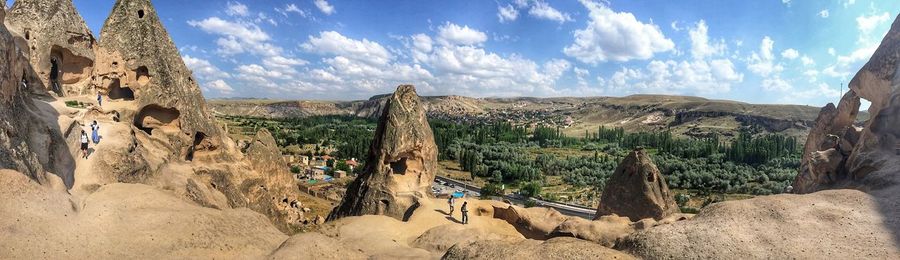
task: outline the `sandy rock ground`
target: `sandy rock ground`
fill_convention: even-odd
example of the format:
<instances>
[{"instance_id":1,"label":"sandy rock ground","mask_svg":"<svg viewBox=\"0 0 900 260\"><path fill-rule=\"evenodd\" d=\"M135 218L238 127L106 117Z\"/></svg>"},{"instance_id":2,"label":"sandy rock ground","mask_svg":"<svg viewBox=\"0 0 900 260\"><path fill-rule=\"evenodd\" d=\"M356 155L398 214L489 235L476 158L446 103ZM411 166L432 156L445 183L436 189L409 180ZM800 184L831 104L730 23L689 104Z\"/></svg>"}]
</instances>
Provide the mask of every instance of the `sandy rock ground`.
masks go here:
<instances>
[{"instance_id":1,"label":"sandy rock ground","mask_svg":"<svg viewBox=\"0 0 900 260\"><path fill-rule=\"evenodd\" d=\"M273 250L287 237L268 222L265 217L248 209L219 210L201 207L185 201L166 192L145 185L129 184L112 184L104 186L80 201L68 194L61 185L41 186L17 172L2 170L0 174L0 185L17 189L0 189L0 230L4 235L0 237L0 258L23 259L101 259L146 258L206 258L263 257Z\"/></svg>"},{"instance_id":2,"label":"sandy rock ground","mask_svg":"<svg viewBox=\"0 0 900 260\"><path fill-rule=\"evenodd\" d=\"M632 255L649 259L666 258L697 258L730 259L763 258L900 259L900 199L896 187L865 192L853 190L832 190L803 195L778 195L712 205L690 220L643 228L619 242L614 250L604 247L620 237L605 237L600 227L570 232L598 238L594 242L568 237L552 238L546 241L527 239L505 220L493 218L495 208L506 208L501 202L469 199L470 223L462 226L458 208L451 217L444 199L424 199L405 223L392 217L371 215L344 218L321 226L317 231L287 237L264 216L249 209L215 209L202 206L158 185L116 183L93 170L104 150L125 144L119 139L129 122L118 123L84 109L67 108L59 101L39 105L51 118L44 119L68 126L75 121L84 122L86 128L95 116L101 125L102 140L89 159L76 159L75 184L70 191L58 176L47 174L48 183L41 185L20 173L8 170L0 170L0 187L17 187L0 191L0 258L35 259L211 258L272 259L633 259ZM174 175L191 169L177 165L165 166ZM110 102L104 105L111 109L118 104Z\"/></svg>"},{"instance_id":3,"label":"sandy rock ground","mask_svg":"<svg viewBox=\"0 0 900 260\"><path fill-rule=\"evenodd\" d=\"M890 197L880 197L855 190L828 190L805 195L786 194L761 197L747 200L718 203L706 208L690 220L655 227L629 236L616 248L648 258L681 258L686 257L706 259L900 259L897 240L900 230L897 225L900 206L896 192L890 192Z\"/></svg>"}]
</instances>

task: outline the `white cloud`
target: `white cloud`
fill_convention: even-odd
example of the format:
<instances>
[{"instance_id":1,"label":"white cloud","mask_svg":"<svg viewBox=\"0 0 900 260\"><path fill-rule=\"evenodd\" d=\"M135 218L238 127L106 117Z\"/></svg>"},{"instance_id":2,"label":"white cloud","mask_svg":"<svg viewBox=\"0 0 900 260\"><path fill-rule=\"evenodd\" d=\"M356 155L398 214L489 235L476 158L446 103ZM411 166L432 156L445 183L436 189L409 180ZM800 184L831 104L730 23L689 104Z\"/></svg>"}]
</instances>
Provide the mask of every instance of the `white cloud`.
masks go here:
<instances>
[{"instance_id":1,"label":"white cloud","mask_svg":"<svg viewBox=\"0 0 900 260\"><path fill-rule=\"evenodd\" d=\"M562 23L569 21L573 21L571 17L568 13L564 13L554 8L547 3L541 0L535 0L529 11L530 15L536 18L549 20L557 22Z\"/></svg>"},{"instance_id":2,"label":"white cloud","mask_svg":"<svg viewBox=\"0 0 900 260\"><path fill-rule=\"evenodd\" d=\"M788 6L792 5L791 4L791 0L781 0L782 3Z\"/></svg>"},{"instance_id":3,"label":"white cloud","mask_svg":"<svg viewBox=\"0 0 900 260\"><path fill-rule=\"evenodd\" d=\"M836 50L833 48L828 48L827 51L828 54L832 56L835 56L836 54Z\"/></svg>"},{"instance_id":4,"label":"white cloud","mask_svg":"<svg viewBox=\"0 0 900 260\"><path fill-rule=\"evenodd\" d=\"M247 6L239 2L233 2L229 1L227 4L226 14L233 16L240 16L245 17L249 15L249 11Z\"/></svg>"},{"instance_id":5,"label":"white cloud","mask_svg":"<svg viewBox=\"0 0 900 260\"><path fill-rule=\"evenodd\" d=\"M704 20L700 20L696 25L696 27L690 28L689 33L691 44L691 50L692 56L696 59L703 59L709 56L720 54L725 50L726 47L723 39L718 42L709 43L708 28Z\"/></svg>"},{"instance_id":6,"label":"white cloud","mask_svg":"<svg viewBox=\"0 0 900 260\"><path fill-rule=\"evenodd\" d=\"M811 58L805 55L801 57L801 60L804 66L808 66L815 65L815 61Z\"/></svg>"},{"instance_id":7,"label":"white cloud","mask_svg":"<svg viewBox=\"0 0 900 260\"><path fill-rule=\"evenodd\" d=\"M487 35L483 32L470 28L467 26L461 26L448 22L438 28L438 42L445 45L459 44L460 45L479 45L487 40Z\"/></svg>"},{"instance_id":8,"label":"white cloud","mask_svg":"<svg viewBox=\"0 0 900 260\"><path fill-rule=\"evenodd\" d=\"M828 9L823 9L825 10L821 10L818 14L821 18L828 18L830 15L830 13Z\"/></svg>"},{"instance_id":9,"label":"white cloud","mask_svg":"<svg viewBox=\"0 0 900 260\"><path fill-rule=\"evenodd\" d=\"M872 15L868 16L864 15L856 18L858 30L863 34L869 34L879 25L890 20L890 15L887 11L879 15Z\"/></svg>"},{"instance_id":10,"label":"white cloud","mask_svg":"<svg viewBox=\"0 0 900 260\"><path fill-rule=\"evenodd\" d=\"M518 14L519 14L517 9L511 5L507 4L506 6L498 6L498 11L497 15L501 23L509 22L514 21L518 18Z\"/></svg>"},{"instance_id":11,"label":"white cloud","mask_svg":"<svg viewBox=\"0 0 900 260\"><path fill-rule=\"evenodd\" d=\"M665 61L653 60L643 69L635 69L623 68L615 73L607 80L599 79L601 83L614 90L628 94L633 93L687 94L709 94L729 92L732 84L743 82L743 74L737 72L732 62L727 59L721 59L708 62L703 60L684 61L678 62L671 60Z\"/></svg>"},{"instance_id":12,"label":"white cloud","mask_svg":"<svg viewBox=\"0 0 900 260\"><path fill-rule=\"evenodd\" d=\"M755 52L748 58L748 69L758 75L765 77L767 77L772 74L780 73L783 69L782 65L775 63L775 57L773 53L774 42L770 37L766 36L761 41L759 52Z\"/></svg>"},{"instance_id":13,"label":"white cloud","mask_svg":"<svg viewBox=\"0 0 900 260\"><path fill-rule=\"evenodd\" d=\"M321 54L343 56L366 62L370 64L379 65L387 64L393 57L383 46L376 42L365 39L360 40L356 40L348 38L335 31L328 31L324 32L320 32L319 37L309 36L308 42L301 44L301 48L306 51Z\"/></svg>"},{"instance_id":14,"label":"white cloud","mask_svg":"<svg viewBox=\"0 0 900 260\"><path fill-rule=\"evenodd\" d=\"M314 0L314 3L317 8L323 13L327 15L330 15L336 12L335 8L325 0Z\"/></svg>"},{"instance_id":15,"label":"white cloud","mask_svg":"<svg viewBox=\"0 0 900 260\"><path fill-rule=\"evenodd\" d=\"M778 77L764 79L762 83L764 90L769 91L787 92L793 89L793 86L788 82Z\"/></svg>"},{"instance_id":16,"label":"white cloud","mask_svg":"<svg viewBox=\"0 0 900 260\"><path fill-rule=\"evenodd\" d=\"M229 78L231 77L231 75L212 64L207 60L194 57L186 54L183 58L185 64L193 73L199 80L204 81L210 81L218 79Z\"/></svg>"},{"instance_id":17,"label":"white cloud","mask_svg":"<svg viewBox=\"0 0 900 260\"><path fill-rule=\"evenodd\" d=\"M229 95L233 93L234 89L228 84L225 81L221 80L215 80L202 86L207 92L212 91L216 91L220 93L225 95Z\"/></svg>"},{"instance_id":18,"label":"white cloud","mask_svg":"<svg viewBox=\"0 0 900 260\"><path fill-rule=\"evenodd\" d=\"M625 12L615 12L604 4L590 0L581 0L581 2L589 11L590 20L586 28L574 31L575 43L564 48L564 53L582 62L594 64L607 61L626 61L636 59L648 59L653 57L654 53L672 51L675 45L672 40L665 37L657 24L639 22L633 14Z\"/></svg>"},{"instance_id":19,"label":"white cloud","mask_svg":"<svg viewBox=\"0 0 900 260\"><path fill-rule=\"evenodd\" d=\"M791 60L793 60L799 57L800 57L800 55L798 51L794 49L790 48L781 52L781 56L784 58Z\"/></svg>"},{"instance_id":20,"label":"white cloud","mask_svg":"<svg viewBox=\"0 0 900 260\"><path fill-rule=\"evenodd\" d=\"M219 47L218 52L227 56L247 52L251 52L263 55L274 55L280 52L281 48L268 43L271 37L256 25L248 22L233 21L229 21L216 17L211 17L200 21L192 20L188 21L189 25L199 28L205 32L222 36L215 41Z\"/></svg>"},{"instance_id":21,"label":"white cloud","mask_svg":"<svg viewBox=\"0 0 900 260\"><path fill-rule=\"evenodd\" d=\"M586 69L578 68L580 67L575 67L573 70L579 78L580 77L586 77L590 76L590 72Z\"/></svg>"},{"instance_id":22,"label":"white cloud","mask_svg":"<svg viewBox=\"0 0 900 260\"><path fill-rule=\"evenodd\" d=\"M846 8L850 6L851 5L855 4L856 0L844 0L843 3L843 7Z\"/></svg>"},{"instance_id":23,"label":"white cloud","mask_svg":"<svg viewBox=\"0 0 900 260\"><path fill-rule=\"evenodd\" d=\"M276 11L278 11L287 18L288 14L289 13L295 13L301 16L302 17L307 17L308 13L305 11L299 8L296 4L292 3L285 5L284 9L280 9L276 8Z\"/></svg>"}]
</instances>

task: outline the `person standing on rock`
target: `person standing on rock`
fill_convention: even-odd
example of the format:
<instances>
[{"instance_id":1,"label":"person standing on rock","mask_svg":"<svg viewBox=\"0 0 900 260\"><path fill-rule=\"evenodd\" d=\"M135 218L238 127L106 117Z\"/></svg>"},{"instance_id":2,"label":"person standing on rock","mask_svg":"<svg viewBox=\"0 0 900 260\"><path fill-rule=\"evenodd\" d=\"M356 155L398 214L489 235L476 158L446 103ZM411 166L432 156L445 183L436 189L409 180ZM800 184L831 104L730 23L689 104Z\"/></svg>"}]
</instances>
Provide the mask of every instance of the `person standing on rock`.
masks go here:
<instances>
[{"instance_id":1,"label":"person standing on rock","mask_svg":"<svg viewBox=\"0 0 900 260\"><path fill-rule=\"evenodd\" d=\"M100 92L98 90L97 96L98 106L101 106L102 108L102 97Z\"/></svg>"},{"instance_id":2,"label":"person standing on rock","mask_svg":"<svg viewBox=\"0 0 900 260\"><path fill-rule=\"evenodd\" d=\"M94 144L98 144L100 140L99 131L99 123L98 125L97 121L93 121L92 125L91 123L92 133L92 140Z\"/></svg>"},{"instance_id":3,"label":"person standing on rock","mask_svg":"<svg viewBox=\"0 0 900 260\"><path fill-rule=\"evenodd\" d=\"M467 203L465 200L464 202L461 206L461 207L462 219L461 217L462 224L468 224L468 216Z\"/></svg>"},{"instance_id":4,"label":"person standing on rock","mask_svg":"<svg viewBox=\"0 0 900 260\"><path fill-rule=\"evenodd\" d=\"M88 158L88 144L89 142L88 137L85 131L83 129L81 132L81 149L83 154L83 158L86 159Z\"/></svg>"},{"instance_id":5,"label":"person standing on rock","mask_svg":"<svg viewBox=\"0 0 900 260\"><path fill-rule=\"evenodd\" d=\"M454 209L454 204L453 206L454 200L454 198L452 194L451 194L448 200L448 205L449 203L450 210L448 215L452 216Z\"/></svg>"}]
</instances>

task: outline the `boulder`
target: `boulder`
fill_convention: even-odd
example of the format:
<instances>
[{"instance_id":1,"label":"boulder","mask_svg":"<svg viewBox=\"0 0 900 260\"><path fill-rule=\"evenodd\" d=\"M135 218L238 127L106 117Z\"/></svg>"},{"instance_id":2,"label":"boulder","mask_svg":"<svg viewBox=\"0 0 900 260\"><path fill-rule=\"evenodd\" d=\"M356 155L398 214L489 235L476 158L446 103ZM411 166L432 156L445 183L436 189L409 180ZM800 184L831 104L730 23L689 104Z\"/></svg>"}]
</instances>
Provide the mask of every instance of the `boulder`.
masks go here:
<instances>
[{"instance_id":1,"label":"boulder","mask_svg":"<svg viewBox=\"0 0 900 260\"><path fill-rule=\"evenodd\" d=\"M340 205L329 214L328 220L334 220L342 217L372 214L389 216L401 220L406 220L418 205L419 201L430 196L430 188L436 174L437 150L432 131L427 121L420 99L412 85L400 85L388 101L380 119L368 156L366 167L358 177L348 186L347 191Z\"/></svg>"},{"instance_id":2,"label":"boulder","mask_svg":"<svg viewBox=\"0 0 900 260\"><path fill-rule=\"evenodd\" d=\"M611 215L601 217L597 220L591 221L586 219L575 217L569 218L554 229L551 235L555 237L564 236L573 237L597 243L606 247L613 247L618 239L620 239L635 231L629 218Z\"/></svg>"},{"instance_id":3,"label":"boulder","mask_svg":"<svg viewBox=\"0 0 900 260\"><path fill-rule=\"evenodd\" d=\"M41 88L45 91L54 91L58 96L76 95L84 93L88 89L94 62L94 54L93 50L95 39L85 22L75 8L71 0L17 0L13 5L6 20L10 30L15 32L25 46L21 46L27 53L28 60L33 67L26 76L29 86L36 89Z\"/></svg>"},{"instance_id":4,"label":"boulder","mask_svg":"<svg viewBox=\"0 0 900 260\"><path fill-rule=\"evenodd\" d=\"M562 223L566 221L569 217L563 215L554 209L543 207L538 207L524 208L512 205L493 205L494 218L505 220L526 238L543 240L553 237L551 234Z\"/></svg>"},{"instance_id":5,"label":"boulder","mask_svg":"<svg viewBox=\"0 0 900 260\"><path fill-rule=\"evenodd\" d=\"M643 149L636 149L623 160L607 182L602 194L596 217L614 214L627 217L634 221L646 218L662 219L672 214L680 212L673 195L669 190L664 177Z\"/></svg>"}]
</instances>

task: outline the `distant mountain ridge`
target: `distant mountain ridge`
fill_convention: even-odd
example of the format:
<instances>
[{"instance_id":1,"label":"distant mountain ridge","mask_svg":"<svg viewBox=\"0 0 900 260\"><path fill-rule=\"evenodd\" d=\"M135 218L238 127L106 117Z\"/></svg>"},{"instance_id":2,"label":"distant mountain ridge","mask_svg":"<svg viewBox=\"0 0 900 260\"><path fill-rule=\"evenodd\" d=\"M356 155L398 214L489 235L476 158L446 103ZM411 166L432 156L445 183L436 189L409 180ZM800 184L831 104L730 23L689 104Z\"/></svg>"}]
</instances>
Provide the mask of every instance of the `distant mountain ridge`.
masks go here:
<instances>
[{"instance_id":1,"label":"distant mountain ridge","mask_svg":"<svg viewBox=\"0 0 900 260\"><path fill-rule=\"evenodd\" d=\"M523 125L536 125L561 126L563 132L571 136L582 136L586 131L593 134L599 126L624 128L629 131L640 131L669 130L678 134L699 137L715 134L734 136L739 129L746 129L760 133L783 133L802 138L813 124L820 108L811 106L754 104L725 100L715 100L698 97L659 95L634 95L623 97L561 97L547 98L525 97L501 98L479 98L451 95L447 96L423 96L422 100L429 117L460 122L510 122ZM215 114L242 116L277 118L331 115L347 115L372 118L379 116L389 95L377 95L367 100L347 101L285 101L250 99L209 100L209 104Z\"/></svg>"}]
</instances>

